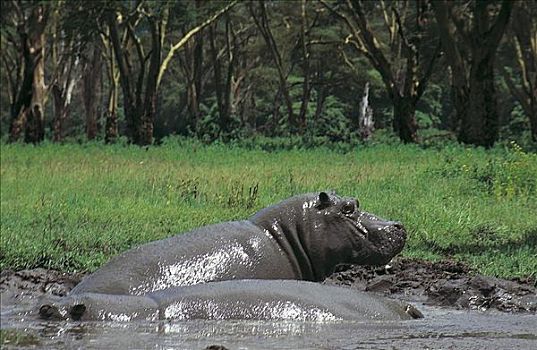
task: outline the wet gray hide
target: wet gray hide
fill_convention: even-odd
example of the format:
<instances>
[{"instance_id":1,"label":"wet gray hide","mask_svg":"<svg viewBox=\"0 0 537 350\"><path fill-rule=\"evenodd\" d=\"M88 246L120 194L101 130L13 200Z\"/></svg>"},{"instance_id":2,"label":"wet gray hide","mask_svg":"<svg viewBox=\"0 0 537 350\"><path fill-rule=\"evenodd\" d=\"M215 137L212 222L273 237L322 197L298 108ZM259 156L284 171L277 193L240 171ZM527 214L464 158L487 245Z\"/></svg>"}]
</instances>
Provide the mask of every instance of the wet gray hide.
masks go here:
<instances>
[{"instance_id":1,"label":"wet gray hide","mask_svg":"<svg viewBox=\"0 0 537 350\"><path fill-rule=\"evenodd\" d=\"M407 233L400 223L384 220L361 210L356 199L321 192L292 197L258 212L247 220L228 222L202 227L189 232L139 246L117 256L94 273L88 276L72 290L71 294L94 293L142 296L147 293L179 286L191 285L213 281L244 279L288 279L320 281L332 273L337 264L344 263L366 265L380 265L386 263L403 249Z\"/></svg>"},{"instance_id":2,"label":"wet gray hide","mask_svg":"<svg viewBox=\"0 0 537 350\"><path fill-rule=\"evenodd\" d=\"M350 320L364 321L371 320L402 320L422 317L420 312L410 305L401 303L368 293L360 292L348 288L325 285L311 282L286 280L237 280L233 281L214 282L192 286L176 287L165 290L149 293L143 296L115 295L95 293L81 293L54 300L41 300L38 312L41 319L58 320L101 320L105 321L158 320L181 320L198 319L221 320L284 320L326 322Z\"/></svg>"}]
</instances>

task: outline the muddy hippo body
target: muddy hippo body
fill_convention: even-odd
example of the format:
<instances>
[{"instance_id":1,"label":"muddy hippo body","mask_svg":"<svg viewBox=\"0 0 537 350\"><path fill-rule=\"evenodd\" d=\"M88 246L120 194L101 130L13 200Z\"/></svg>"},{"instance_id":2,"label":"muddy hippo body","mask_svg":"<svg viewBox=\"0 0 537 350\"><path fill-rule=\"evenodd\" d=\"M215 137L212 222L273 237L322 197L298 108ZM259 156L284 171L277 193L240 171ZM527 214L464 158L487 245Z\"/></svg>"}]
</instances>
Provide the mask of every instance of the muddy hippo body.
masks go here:
<instances>
[{"instance_id":1,"label":"muddy hippo body","mask_svg":"<svg viewBox=\"0 0 537 350\"><path fill-rule=\"evenodd\" d=\"M238 280L230 281L213 282L191 286L175 287L160 291L152 292L142 296L104 294L100 293L86 293L74 294L56 301L42 304L39 313L41 318L48 319L121 321L142 320L178 320L201 319L221 320L232 319L261 320L288 320L321 322L351 320L356 321L379 320L403 320L422 316L412 306L367 293L355 291L348 288L324 285L312 282L285 280Z\"/></svg>"},{"instance_id":2,"label":"muddy hippo body","mask_svg":"<svg viewBox=\"0 0 537 350\"><path fill-rule=\"evenodd\" d=\"M179 235L140 246L126 252L117 257L93 274L84 279L71 293L92 292L115 294L141 295L151 292L175 286L192 285L211 281L252 278L269 279L275 276L285 279L296 279L297 275L284 253L263 230L248 221L236 221L207 226Z\"/></svg>"},{"instance_id":3,"label":"muddy hippo body","mask_svg":"<svg viewBox=\"0 0 537 350\"><path fill-rule=\"evenodd\" d=\"M119 255L97 271L83 280L71 293L91 293L141 295L168 288L217 281L243 279L290 279L320 281L330 274L338 263L377 265L385 263L402 250L406 238L404 230L400 224L384 220L358 209L358 202L351 198L344 198L322 192L293 197L270 207L263 209L248 220L222 223L204 227L166 239L145 244Z\"/></svg>"}]
</instances>

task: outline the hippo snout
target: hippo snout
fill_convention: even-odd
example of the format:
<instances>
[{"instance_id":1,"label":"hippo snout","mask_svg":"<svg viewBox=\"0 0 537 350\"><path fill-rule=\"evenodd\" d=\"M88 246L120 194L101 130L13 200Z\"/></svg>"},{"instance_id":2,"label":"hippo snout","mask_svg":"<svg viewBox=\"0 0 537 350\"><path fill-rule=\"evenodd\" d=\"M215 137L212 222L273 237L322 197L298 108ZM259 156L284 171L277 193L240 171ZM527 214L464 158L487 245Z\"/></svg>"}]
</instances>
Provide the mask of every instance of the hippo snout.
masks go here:
<instances>
[{"instance_id":1,"label":"hippo snout","mask_svg":"<svg viewBox=\"0 0 537 350\"><path fill-rule=\"evenodd\" d=\"M376 225L372 227L368 227L367 239L372 243L379 247L384 247L386 252L389 252L391 247L395 251L394 254L399 253L402 249L406 240L407 235L406 231L404 227L401 223L395 222L384 222L384 225Z\"/></svg>"},{"instance_id":2,"label":"hippo snout","mask_svg":"<svg viewBox=\"0 0 537 350\"><path fill-rule=\"evenodd\" d=\"M366 231L365 254L361 257L364 263L375 265L381 265L387 263L396 255L401 252L406 242L407 234L405 227L401 222L384 220L372 214L364 212L360 218L360 221Z\"/></svg>"},{"instance_id":3,"label":"hippo snout","mask_svg":"<svg viewBox=\"0 0 537 350\"><path fill-rule=\"evenodd\" d=\"M364 225L369 232L382 231L399 231L404 239L406 239L406 231L403 224L401 222L393 221L386 221L380 219L376 220L372 220L364 221Z\"/></svg>"},{"instance_id":4,"label":"hippo snout","mask_svg":"<svg viewBox=\"0 0 537 350\"><path fill-rule=\"evenodd\" d=\"M400 234L402 239L406 240L407 236L406 230L403 224L399 222L388 222L391 224L389 225L392 229L393 230L398 231Z\"/></svg>"}]
</instances>

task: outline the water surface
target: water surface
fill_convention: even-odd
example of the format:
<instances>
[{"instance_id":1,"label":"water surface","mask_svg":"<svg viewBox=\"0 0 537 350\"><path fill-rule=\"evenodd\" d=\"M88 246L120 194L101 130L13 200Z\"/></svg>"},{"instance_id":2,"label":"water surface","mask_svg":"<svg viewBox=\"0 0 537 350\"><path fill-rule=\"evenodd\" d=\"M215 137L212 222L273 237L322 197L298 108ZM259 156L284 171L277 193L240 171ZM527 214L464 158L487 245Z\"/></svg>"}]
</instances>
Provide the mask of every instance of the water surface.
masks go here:
<instances>
[{"instance_id":1,"label":"water surface","mask_svg":"<svg viewBox=\"0 0 537 350\"><path fill-rule=\"evenodd\" d=\"M1 328L20 335L18 345L4 344L3 348L10 349L14 348L121 349L201 349L214 344L223 345L230 349L487 349L537 349L537 314L512 314L489 311L485 312L444 309L420 306L426 317L418 320L382 322L333 322L317 323L282 321L206 321L202 320L147 322L47 322L37 320L31 315L24 315L20 306L2 307Z\"/></svg>"}]
</instances>

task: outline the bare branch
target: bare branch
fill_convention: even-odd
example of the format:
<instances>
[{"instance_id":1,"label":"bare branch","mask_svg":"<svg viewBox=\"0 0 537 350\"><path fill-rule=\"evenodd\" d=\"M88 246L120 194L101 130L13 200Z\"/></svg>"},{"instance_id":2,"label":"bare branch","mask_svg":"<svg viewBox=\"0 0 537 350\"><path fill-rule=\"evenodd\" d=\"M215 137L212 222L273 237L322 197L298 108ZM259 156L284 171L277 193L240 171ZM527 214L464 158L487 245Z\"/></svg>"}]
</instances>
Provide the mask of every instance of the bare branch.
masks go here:
<instances>
[{"instance_id":1,"label":"bare branch","mask_svg":"<svg viewBox=\"0 0 537 350\"><path fill-rule=\"evenodd\" d=\"M134 29L131 24L127 23L126 27L127 29L128 34L135 45L138 58L141 68L142 70L145 63L145 56L142 44L141 43L140 38L135 34Z\"/></svg>"},{"instance_id":2,"label":"bare branch","mask_svg":"<svg viewBox=\"0 0 537 350\"><path fill-rule=\"evenodd\" d=\"M510 15L511 14L514 2L511 0L503 0L501 8L499 13L496 18L494 23L486 34L485 39L487 43L487 48L490 53L495 52L498 45L508 23Z\"/></svg>"},{"instance_id":3,"label":"bare branch","mask_svg":"<svg viewBox=\"0 0 537 350\"><path fill-rule=\"evenodd\" d=\"M193 36L209 25L215 21L221 16L227 12L237 4L239 0L234 0L226 6L220 10L208 19L192 29L178 42L175 45L171 46L170 50L165 58L162 63L160 68L157 80L157 87L159 86L163 75L167 68L170 61L173 57L176 51L183 47L188 40Z\"/></svg>"}]
</instances>

